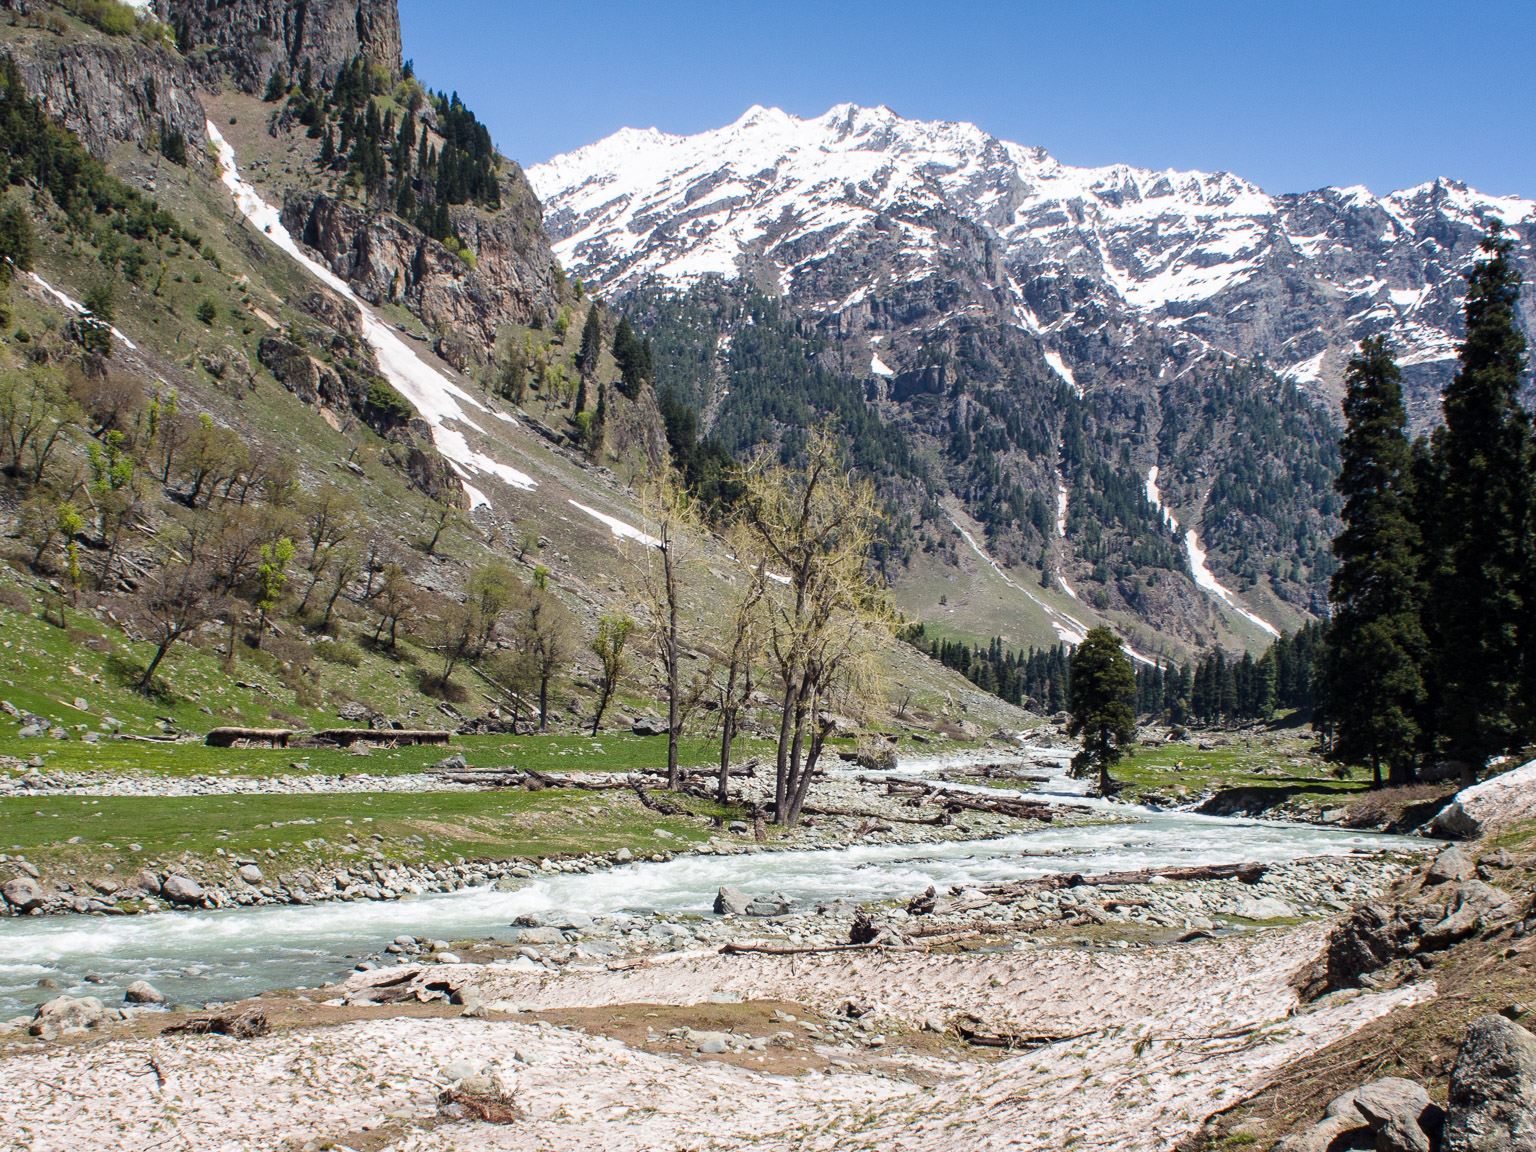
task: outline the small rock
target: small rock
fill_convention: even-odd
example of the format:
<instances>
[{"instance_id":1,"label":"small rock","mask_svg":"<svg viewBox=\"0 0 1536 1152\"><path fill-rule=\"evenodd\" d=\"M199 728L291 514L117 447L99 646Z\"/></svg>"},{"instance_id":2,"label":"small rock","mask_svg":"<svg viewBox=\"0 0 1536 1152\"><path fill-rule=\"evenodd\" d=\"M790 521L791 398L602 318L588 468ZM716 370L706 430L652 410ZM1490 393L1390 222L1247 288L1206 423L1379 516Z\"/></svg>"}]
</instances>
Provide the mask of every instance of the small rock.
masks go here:
<instances>
[{"instance_id":1,"label":"small rock","mask_svg":"<svg viewBox=\"0 0 1536 1152\"><path fill-rule=\"evenodd\" d=\"M126 1003L165 1005L169 999L157 989L146 981L139 980L130 983L125 992L124 999Z\"/></svg>"},{"instance_id":2,"label":"small rock","mask_svg":"<svg viewBox=\"0 0 1536 1152\"><path fill-rule=\"evenodd\" d=\"M435 958L438 963L443 964L458 964L462 962L460 958L454 953L445 951L437 954Z\"/></svg>"},{"instance_id":3,"label":"small rock","mask_svg":"<svg viewBox=\"0 0 1536 1152\"><path fill-rule=\"evenodd\" d=\"M130 881L133 887L137 888L151 895L158 895L161 891L161 882L159 876L152 871L145 869L138 872Z\"/></svg>"},{"instance_id":4,"label":"small rock","mask_svg":"<svg viewBox=\"0 0 1536 1152\"><path fill-rule=\"evenodd\" d=\"M434 764L434 769L441 771L468 771L470 766L462 753L456 753Z\"/></svg>"},{"instance_id":5,"label":"small rock","mask_svg":"<svg viewBox=\"0 0 1536 1152\"><path fill-rule=\"evenodd\" d=\"M628 847L622 847L615 853L615 858L618 863L625 864L632 862L634 856Z\"/></svg>"},{"instance_id":6,"label":"small rock","mask_svg":"<svg viewBox=\"0 0 1536 1152\"><path fill-rule=\"evenodd\" d=\"M45 1025L61 1030L69 1028L94 1028L105 1020L105 1010L101 1001L94 997L71 998L65 995L46 1002L38 1007L29 1030L33 1036L43 1035Z\"/></svg>"},{"instance_id":7,"label":"small rock","mask_svg":"<svg viewBox=\"0 0 1536 1152\"><path fill-rule=\"evenodd\" d=\"M258 866L254 864L245 864L239 868L237 874L240 880L249 885L258 885L264 877Z\"/></svg>"}]
</instances>

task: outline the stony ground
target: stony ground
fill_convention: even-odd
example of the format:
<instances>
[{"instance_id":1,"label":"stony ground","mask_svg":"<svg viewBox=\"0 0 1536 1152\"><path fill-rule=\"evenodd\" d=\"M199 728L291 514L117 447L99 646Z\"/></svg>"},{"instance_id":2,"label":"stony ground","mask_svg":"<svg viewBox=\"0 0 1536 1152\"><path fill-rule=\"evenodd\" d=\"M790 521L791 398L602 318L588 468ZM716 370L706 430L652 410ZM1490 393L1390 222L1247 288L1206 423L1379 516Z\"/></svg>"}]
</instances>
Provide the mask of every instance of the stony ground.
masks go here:
<instances>
[{"instance_id":1,"label":"stony ground","mask_svg":"<svg viewBox=\"0 0 1536 1152\"><path fill-rule=\"evenodd\" d=\"M433 966L413 978L422 993L432 984L473 988L485 1017L373 1019L316 1029L292 1029L244 1042L218 1037L113 1039L14 1055L0 1064L0 1119L9 1147L37 1152L94 1147L141 1150L164 1146L235 1149L348 1147L397 1150L560 1149L764 1149L1155 1148L1168 1146L1229 1097L1242 1094L1270 1072L1398 1006L1433 994L1433 984L1331 998L1300 1015L1287 977L1317 950L1322 932L1306 926L1138 953L1037 947L1003 954L837 953L790 957L687 952L640 966L575 968L556 975L473 965ZM606 1009L614 1016L643 1016L653 1005L696 1006L704 1016L717 1002L761 1002L799 1006L845 1027L803 1026L785 1009L754 1036L695 1031L695 1052L609 1037L594 1017L578 1030L507 1009ZM964 1013L1056 1041L994 1061L973 1059L952 1037L935 1046L928 1030ZM436 1093L478 1075L507 1091L524 1117L508 1126L444 1120ZM802 1058L808 1071L766 1070L770 1054ZM355 996L384 973L366 973L338 992ZM850 1000L865 1026L849 1028Z\"/></svg>"}]
</instances>

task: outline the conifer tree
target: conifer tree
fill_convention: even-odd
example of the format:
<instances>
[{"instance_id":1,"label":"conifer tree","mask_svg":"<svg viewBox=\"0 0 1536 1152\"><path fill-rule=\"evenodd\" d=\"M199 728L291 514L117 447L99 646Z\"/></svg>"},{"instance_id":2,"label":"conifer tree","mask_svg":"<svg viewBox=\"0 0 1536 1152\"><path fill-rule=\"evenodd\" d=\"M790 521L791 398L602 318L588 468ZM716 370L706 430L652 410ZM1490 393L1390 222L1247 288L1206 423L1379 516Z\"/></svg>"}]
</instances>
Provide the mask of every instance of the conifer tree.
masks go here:
<instances>
[{"instance_id":1,"label":"conifer tree","mask_svg":"<svg viewBox=\"0 0 1536 1152\"><path fill-rule=\"evenodd\" d=\"M1421 536L1413 518L1413 485L1400 371L1383 337L1369 337L1348 366L1344 407L1347 429L1341 444L1342 470L1335 486L1344 500L1343 528L1332 547L1339 566L1331 580L1333 615L1325 652L1328 692L1323 708L1335 731L1334 755L1344 762L1368 762L1379 788L1385 762L1393 785L1410 783L1421 732L1418 718L1425 697L1421 667L1428 647L1420 622L1422 588L1419 578Z\"/></svg>"},{"instance_id":2,"label":"conifer tree","mask_svg":"<svg viewBox=\"0 0 1536 1152\"><path fill-rule=\"evenodd\" d=\"M1132 707L1135 690L1135 674L1118 638L1108 628L1097 628L1090 631L1072 655L1070 683L1070 735L1083 737L1083 749L1072 761L1072 774L1081 777L1097 770L1100 795L1109 795L1115 787L1109 770L1124 757L1124 748L1135 740L1136 728Z\"/></svg>"},{"instance_id":3,"label":"conifer tree","mask_svg":"<svg viewBox=\"0 0 1536 1152\"><path fill-rule=\"evenodd\" d=\"M1526 367L1526 341L1515 324L1522 277L1510 258L1513 244L1495 219L1481 245L1486 258L1478 260L1467 277L1466 336L1459 353L1461 367L1442 399L1445 424L1434 440L1435 466L1444 479L1432 513L1441 550L1433 557L1428 615L1434 620L1438 690L1437 734L1450 756L1464 763L1463 780L1470 783L1494 756L1520 746L1530 731L1521 694L1529 688L1531 670L1522 666L1536 637L1531 634L1531 470L1533 463L1530 421L1518 398Z\"/></svg>"},{"instance_id":4,"label":"conifer tree","mask_svg":"<svg viewBox=\"0 0 1536 1152\"><path fill-rule=\"evenodd\" d=\"M582 333L580 347L577 358L577 363L583 379L593 376L597 371L601 348L602 337L600 308L595 301L588 310Z\"/></svg>"}]
</instances>

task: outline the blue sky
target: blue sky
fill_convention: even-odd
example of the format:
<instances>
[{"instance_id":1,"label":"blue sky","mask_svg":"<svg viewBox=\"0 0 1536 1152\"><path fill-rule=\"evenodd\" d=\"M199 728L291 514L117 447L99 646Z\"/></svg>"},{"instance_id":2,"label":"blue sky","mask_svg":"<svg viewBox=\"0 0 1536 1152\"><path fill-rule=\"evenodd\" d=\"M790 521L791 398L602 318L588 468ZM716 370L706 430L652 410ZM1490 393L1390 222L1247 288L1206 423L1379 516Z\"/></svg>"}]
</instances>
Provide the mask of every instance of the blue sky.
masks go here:
<instances>
[{"instance_id":1,"label":"blue sky","mask_svg":"<svg viewBox=\"0 0 1536 1152\"><path fill-rule=\"evenodd\" d=\"M1328 0L1184 2L1180 0L1074 0L1002 3L818 0L529 3L485 0L400 0L406 53L429 86L456 89L487 124L502 151L528 165L631 125L688 134L729 123L755 102L811 117L842 101L886 105L909 118L971 121L998 137L1045 147L1065 163L1228 170L1274 193L1361 183L1380 193L1444 175L1464 180L1485 193L1536 196L1536 2Z\"/></svg>"}]
</instances>

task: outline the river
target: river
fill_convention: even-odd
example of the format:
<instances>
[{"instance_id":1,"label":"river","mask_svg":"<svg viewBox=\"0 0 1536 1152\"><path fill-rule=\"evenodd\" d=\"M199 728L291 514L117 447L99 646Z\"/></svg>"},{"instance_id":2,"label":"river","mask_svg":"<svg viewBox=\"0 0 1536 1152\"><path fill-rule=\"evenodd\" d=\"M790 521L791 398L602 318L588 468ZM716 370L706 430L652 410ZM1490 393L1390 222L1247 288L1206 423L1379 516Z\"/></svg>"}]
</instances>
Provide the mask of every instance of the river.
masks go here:
<instances>
[{"instance_id":1,"label":"river","mask_svg":"<svg viewBox=\"0 0 1536 1152\"><path fill-rule=\"evenodd\" d=\"M275 988L315 987L344 975L356 957L372 954L400 933L436 939L504 938L515 915L556 910L598 914L640 910L708 914L720 885L808 900L905 898L934 885L1036 876L1051 871L1107 871L1239 861L1273 862L1366 849L1423 847L1422 841L1339 829L1203 816L1084 800L1081 783L1067 777L1059 750L1036 749L1028 755L1058 757L1050 779L1034 793L1101 807L1135 822L1049 829L981 841L712 856L685 855L664 863L638 863L595 874L551 874L510 893L479 887L394 902L359 902L157 914L132 917L77 916L0 918L0 1013L12 1014L60 992L37 988L39 978L52 977L69 994L111 997L131 979L148 979L173 1000L194 1003L230 1000ZM906 777L934 770L934 760L899 767ZM87 972L108 977L103 986L84 982Z\"/></svg>"}]
</instances>

